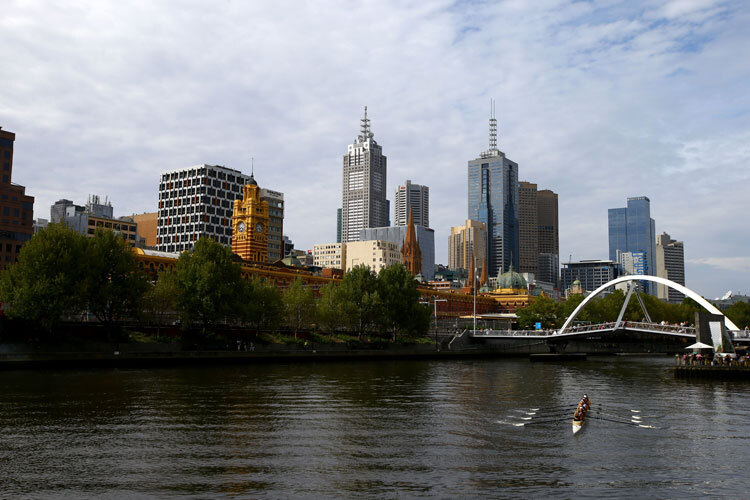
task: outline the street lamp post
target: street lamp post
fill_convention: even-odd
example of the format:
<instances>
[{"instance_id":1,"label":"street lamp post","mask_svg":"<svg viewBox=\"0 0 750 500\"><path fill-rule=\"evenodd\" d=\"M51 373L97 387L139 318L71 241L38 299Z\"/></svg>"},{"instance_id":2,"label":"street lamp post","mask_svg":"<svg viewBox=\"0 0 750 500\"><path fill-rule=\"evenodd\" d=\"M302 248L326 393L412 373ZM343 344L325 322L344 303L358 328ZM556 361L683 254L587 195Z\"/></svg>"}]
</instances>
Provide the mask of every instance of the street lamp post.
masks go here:
<instances>
[{"instance_id":1,"label":"street lamp post","mask_svg":"<svg viewBox=\"0 0 750 500\"><path fill-rule=\"evenodd\" d=\"M433 300L435 319L435 333L436 349L439 349L438 344L438 325L437 306L437 302L447 302L447 299L438 299L434 297L433 296Z\"/></svg>"}]
</instances>

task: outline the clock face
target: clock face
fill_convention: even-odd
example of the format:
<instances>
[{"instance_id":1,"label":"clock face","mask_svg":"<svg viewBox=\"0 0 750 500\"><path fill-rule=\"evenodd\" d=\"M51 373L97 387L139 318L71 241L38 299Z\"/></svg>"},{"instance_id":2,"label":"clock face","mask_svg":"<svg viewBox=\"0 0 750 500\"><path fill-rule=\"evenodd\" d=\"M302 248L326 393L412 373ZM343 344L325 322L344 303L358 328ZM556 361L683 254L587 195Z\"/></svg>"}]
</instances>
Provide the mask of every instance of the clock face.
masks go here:
<instances>
[{"instance_id":1,"label":"clock face","mask_svg":"<svg viewBox=\"0 0 750 500\"><path fill-rule=\"evenodd\" d=\"M259 222L256 226L256 231L259 233L263 231L263 225L260 223Z\"/></svg>"},{"instance_id":2,"label":"clock face","mask_svg":"<svg viewBox=\"0 0 750 500\"><path fill-rule=\"evenodd\" d=\"M245 224L244 222L240 222L237 227L238 231L241 233L245 231Z\"/></svg>"}]
</instances>

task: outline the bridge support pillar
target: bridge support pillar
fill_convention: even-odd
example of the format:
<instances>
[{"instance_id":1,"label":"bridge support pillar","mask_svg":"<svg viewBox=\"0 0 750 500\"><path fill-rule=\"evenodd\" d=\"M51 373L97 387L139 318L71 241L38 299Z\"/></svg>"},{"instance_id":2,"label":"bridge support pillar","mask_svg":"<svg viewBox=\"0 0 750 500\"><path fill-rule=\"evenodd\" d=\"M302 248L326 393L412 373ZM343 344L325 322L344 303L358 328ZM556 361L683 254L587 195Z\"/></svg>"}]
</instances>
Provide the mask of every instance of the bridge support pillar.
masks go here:
<instances>
[{"instance_id":1,"label":"bridge support pillar","mask_svg":"<svg viewBox=\"0 0 750 500\"><path fill-rule=\"evenodd\" d=\"M722 345L721 352L734 353L734 347L725 326L725 316L722 314L714 314L704 311L699 311L695 313L696 337L696 341L715 346Z\"/></svg>"}]
</instances>

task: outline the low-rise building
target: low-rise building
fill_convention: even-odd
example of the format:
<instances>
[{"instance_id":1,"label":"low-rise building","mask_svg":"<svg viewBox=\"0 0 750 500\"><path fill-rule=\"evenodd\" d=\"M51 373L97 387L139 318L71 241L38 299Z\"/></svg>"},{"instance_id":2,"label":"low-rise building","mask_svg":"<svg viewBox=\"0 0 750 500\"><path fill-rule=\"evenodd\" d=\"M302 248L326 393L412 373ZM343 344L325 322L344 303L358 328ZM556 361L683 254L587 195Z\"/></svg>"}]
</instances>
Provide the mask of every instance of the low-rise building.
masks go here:
<instances>
[{"instance_id":1,"label":"low-rise building","mask_svg":"<svg viewBox=\"0 0 750 500\"><path fill-rule=\"evenodd\" d=\"M361 265L365 265L369 267L377 273L383 268L398 263L402 263L402 256L399 244L388 241L380 240L369 240L365 241L348 242L346 246L346 266L345 271L349 271L356 266Z\"/></svg>"},{"instance_id":2,"label":"low-rise building","mask_svg":"<svg viewBox=\"0 0 750 500\"><path fill-rule=\"evenodd\" d=\"M576 262L563 263L562 274L562 289L566 290L570 288L575 280L579 280L582 290L586 292L592 292L604 284L616 278L620 275L620 267L618 263L611 260L583 260Z\"/></svg>"},{"instance_id":3,"label":"low-rise building","mask_svg":"<svg viewBox=\"0 0 750 500\"><path fill-rule=\"evenodd\" d=\"M155 248L157 239L157 230L158 212L149 212L151 213L133 214L131 217L137 226L138 236L145 246Z\"/></svg>"},{"instance_id":4,"label":"low-rise building","mask_svg":"<svg viewBox=\"0 0 750 500\"><path fill-rule=\"evenodd\" d=\"M346 265L346 243L327 243L325 244L318 244L313 246L313 265L318 267L325 268L345 269Z\"/></svg>"},{"instance_id":5,"label":"low-rise building","mask_svg":"<svg viewBox=\"0 0 750 500\"><path fill-rule=\"evenodd\" d=\"M121 235L132 247L139 241L137 224L132 217L114 217L112 204L106 198L103 203L98 195L90 195L86 205L82 207L71 203L66 205L63 212L62 221L74 230L88 237L93 237L97 229L102 229L112 231ZM59 202L52 206L53 213Z\"/></svg>"}]
</instances>

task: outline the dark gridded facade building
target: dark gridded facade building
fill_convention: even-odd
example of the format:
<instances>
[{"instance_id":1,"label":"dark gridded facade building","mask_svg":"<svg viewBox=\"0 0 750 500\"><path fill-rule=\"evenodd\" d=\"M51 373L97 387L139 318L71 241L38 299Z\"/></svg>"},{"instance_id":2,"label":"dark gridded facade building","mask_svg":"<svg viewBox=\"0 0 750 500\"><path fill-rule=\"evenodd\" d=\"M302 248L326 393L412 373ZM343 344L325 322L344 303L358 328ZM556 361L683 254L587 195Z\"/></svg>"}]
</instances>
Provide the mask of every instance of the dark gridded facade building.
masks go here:
<instances>
[{"instance_id":1,"label":"dark gridded facade building","mask_svg":"<svg viewBox=\"0 0 750 500\"><path fill-rule=\"evenodd\" d=\"M562 284L563 290L567 290L576 279L580 280L582 288L585 292L592 292L604 284L618 277L619 275L619 266L616 262L609 260L583 260L579 262L563 263L562 276Z\"/></svg>"},{"instance_id":2,"label":"dark gridded facade building","mask_svg":"<svg viewBox=\"0 0 750 500\"><path fill-rule=\"evenodd\" d=\"M222 244L229 246L232 240L232 219L233 201L242 197L242 188L251 178L239 171L220 166L213 166L205 164L162 173L159 186L159 205L157 225L157 251L178 252L191 249L196 241L202 237L209 237Z\"/></svg>"},{"instance_id":3,"label":"dark gridded facade building","mask_svg":"<svg viewBox=\"0 0 750 500\"><path fill-rule=\"evenodd\" d=\"M519 271L522 273L533 273L538 280L538 276L539 258L537 208L537 185L529 182L521 181L518 188L519 212Z\"/></svg>"},{"instance_id":4,"label":"dark gridded facade building","mask_svg":"<svg viewBox=\"0 0 750 500\"><path fill-rule=\"evenodd\" d=\"M559 234L558 211L558 194L550 190L537 190L536 198L537 208L537 234L539 258L539 272L536 280L552 283L556 289L559 285Z\"/></svg>"},{"instance_id":5,"label":"dark gridded facade building","mask_svg":"<svg viewBox=\"0 0 750 500\"><path fill-rule=\"evenodd\" d=\"M34 198L25 194L25 187L12 183L13 158L15 134L7 131L3 131L0 127L0 165L2 165L2 175L0 185L0 269L4 269L10 264L16 261L23 245L30 240L33 234L33 208Z\"/></svg>"}]
</instances>

